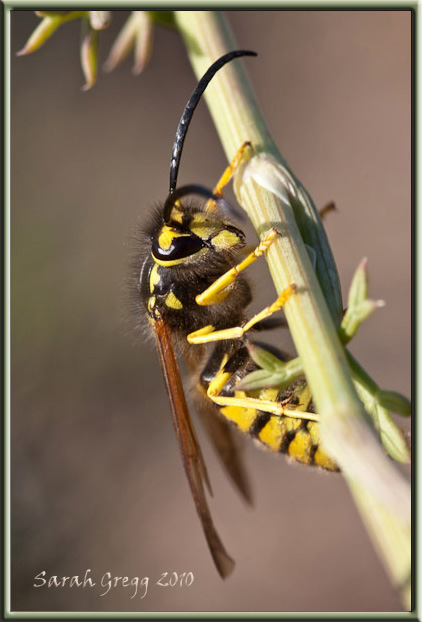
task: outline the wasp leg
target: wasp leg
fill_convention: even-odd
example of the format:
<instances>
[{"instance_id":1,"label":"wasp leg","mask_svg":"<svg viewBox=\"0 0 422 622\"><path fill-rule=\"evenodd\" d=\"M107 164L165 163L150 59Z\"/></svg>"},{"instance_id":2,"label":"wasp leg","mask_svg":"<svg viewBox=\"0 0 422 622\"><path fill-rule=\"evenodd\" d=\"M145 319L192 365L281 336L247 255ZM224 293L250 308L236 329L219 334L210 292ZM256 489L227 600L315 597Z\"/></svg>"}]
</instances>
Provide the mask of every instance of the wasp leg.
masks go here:
<instances>
[{"instance_id":1,"label":"wasp leg","mask_svg":"<svg viewBox=\"0 0 422 622\"><path fill-rule=\"evenodd\" d=\"M192 344L200 344L229 339L236 339L241 337L256 324L269 317L282 307L296 289L294 285L289 285L280 295L275 302L265 308L260 312L255 315L243 325L215 331L213 325L208 325L200 329L189 334L187 337L188 342Z\"/></svg>"},{"instance_id":2,"label":"wasp leg","mask_svg":"<svg viewBox=\"0 0 422 622\"><path fill-rule=\"evenodd\" d=\"M209 287L195 298L196 303L201 306L206 306L220 302L222 298L221 292L234 282L240 273L257 260L260 256L264 254L279 233L277 229L272 227L263 238L258 246L243 260L238 264L229 270L220 277Z\"/></svg>"},{"instance_id":3,"label":"wasp leg","mask_svg":"<svg viewBox=\"0 0 422 622\"><path fill-rule=\"evenodd\" d=\"M294 408L288 408L282 402L278 402L245 396L239 397L223 396L219 394L232 375L232 373L225 371L223 367L208 385L207 396L220 407L229 406L239 407L249 409L253 409L265 412L275 415L318 422L319 420L319 415L315 413L311 413Z\"/></svg>"},{"instance_id":4,"label":"wasp leg","mask_svg":"<svg viewBox=\"0 0 422 622\"><path fill-rule=\"evenodd\" d=\"M251 146L251 144L249 141L245 141L238 150L230 164L226 168L214 189L213 194L217 196L222 196L222 191L225 186L229 183L233 175L238 168L241 161L244 155L245 150ZM212 199L207 202L205 211L210 212L215 211L215 203Z\"/></svg>"}]
</instances>

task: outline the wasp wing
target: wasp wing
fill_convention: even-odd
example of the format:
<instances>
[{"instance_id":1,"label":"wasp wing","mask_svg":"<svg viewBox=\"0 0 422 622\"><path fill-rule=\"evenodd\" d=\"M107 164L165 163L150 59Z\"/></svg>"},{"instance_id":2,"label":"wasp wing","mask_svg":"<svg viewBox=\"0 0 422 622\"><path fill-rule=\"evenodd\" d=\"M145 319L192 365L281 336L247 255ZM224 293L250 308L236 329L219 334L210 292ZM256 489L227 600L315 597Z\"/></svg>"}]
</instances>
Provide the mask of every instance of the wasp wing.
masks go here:
<instances>
[{"instance_id":1,"label":"wasp wing","mask_svg":"<svg viewBox=\"0 0 422 622\"><path fill-rule=\"evenodd\" d=\"M170 335L170 331L162 319L158 317L155 321L155 330L158 352L170 401L174 425L185 470L189 483L198 515L200 519L210 551L219 574L224 578L230 574L234 567L234 561L227 553L215 529L209 509L204 488L204 481L210 487L205 465L189 414L179 370L176 359Z\"/></svg>"},{"instance_id":2,"label":"wasp wing","mask_svg":"<svg viewBox=\"0 0 422 622\"><path fill-rule=\"evenodd\" d=\"M228 475L243 497L248 503L252 505L252 490L249 478L242 459L243 441L244 440L220 414L215 412L217 407L210 402L203 394L196 395L195 404L202 423L214 448L225 468Z\"/></svg>"}]
</instances>

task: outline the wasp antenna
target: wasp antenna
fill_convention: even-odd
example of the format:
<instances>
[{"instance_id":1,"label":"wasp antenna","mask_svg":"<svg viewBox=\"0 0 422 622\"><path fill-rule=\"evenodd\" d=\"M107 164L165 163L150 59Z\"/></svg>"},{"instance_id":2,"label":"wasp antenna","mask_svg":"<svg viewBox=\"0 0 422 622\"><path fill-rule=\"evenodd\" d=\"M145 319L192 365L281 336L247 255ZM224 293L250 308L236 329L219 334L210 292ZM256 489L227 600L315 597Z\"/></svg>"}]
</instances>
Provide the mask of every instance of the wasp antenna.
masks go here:
<instances>
[{"instance_id":1,"label":"wasp antenna","mask_svg":"<svg viewBox=\"0 0 422 622\"><path fill-rule=\"evenodd\" d=\"M197 195L209 200L213 200L221 207L229 212L234 210L233 208L225 199L220 196L213 194L213 192L205 187L195 184L191 184L180 187L169 194L164 204L163 211L163 219L166 224L168 224L170 220L172 209L176 206L176 202L183 197L189 195Z\"/></svg>"},{"instance_id":2,"label":"wasp antenna","mask_svg":"<svg viewBox=\"0 0 422 622\"><path fill-rule=\"evenodd\" d=\"M200 80L187 103L179 123L173 145L170 168L170 177L169 194L174 193L176 186L180 160L184 142L191 119L195 109L199 102L204 91L211 80L218 70L233 59L242 56L257 56L257 52L246 50L235 50L224 55L212 64Z\"/></svg>"}]
</instances>

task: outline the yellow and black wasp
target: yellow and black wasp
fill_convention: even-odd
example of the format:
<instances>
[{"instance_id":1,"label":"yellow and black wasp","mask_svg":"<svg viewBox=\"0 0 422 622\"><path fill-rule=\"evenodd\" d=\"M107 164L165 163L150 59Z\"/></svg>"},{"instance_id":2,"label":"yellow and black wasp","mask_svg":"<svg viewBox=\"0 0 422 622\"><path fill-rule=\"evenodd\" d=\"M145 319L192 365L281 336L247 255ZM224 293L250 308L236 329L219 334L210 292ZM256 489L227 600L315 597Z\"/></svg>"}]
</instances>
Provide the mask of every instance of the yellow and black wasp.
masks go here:
<instances>
[{"instance_id":1,"label":"yellow and black wasp","mask_svg":"<svg viewBox=\"0 0 422 622\"><path fill-rule=\"evenodd\" d=\"M275 303L247 321L244 310L251 301L251 291L242 271L264 253L278 232L271 228L254 251L245 257L245 234L228 220L229 206L222 196L222 188L228 183L248 144L243 145L213 191L198 185L187 185L177 189L177 177L184 139L194 110L210 80L223 65L240 56L255 56L255 52L239 50L224 55L210 67L198 84L187 104L178 127L171 157L169 194L163 205L155 211L148 226L144 227L142 244L143 254L138 261L136 276L137 296L154 332L171 406L174 424L185 469L196 506L214 562L221 576L226 577L232 570L235 564L226 551L214 527L205 495L204 482L209 487L207 472L188 409L174 348L183 360L187 372L194 380L194 402L204 421L211 438L230 476L245 497L250 498L249 486L236 450L232 429L236 427L248 434L273 451L285 453L305 464L315 464L330 470L336 470L335 464L320 448L317 419L305 380L300 379L286 389L268 388L252 392L239 390L239 382L258 367L249 352L245 334L252 327L262 325L266 318L281 307L294 290L294 285L282 293Z\"/></svg>"}]
</instances>

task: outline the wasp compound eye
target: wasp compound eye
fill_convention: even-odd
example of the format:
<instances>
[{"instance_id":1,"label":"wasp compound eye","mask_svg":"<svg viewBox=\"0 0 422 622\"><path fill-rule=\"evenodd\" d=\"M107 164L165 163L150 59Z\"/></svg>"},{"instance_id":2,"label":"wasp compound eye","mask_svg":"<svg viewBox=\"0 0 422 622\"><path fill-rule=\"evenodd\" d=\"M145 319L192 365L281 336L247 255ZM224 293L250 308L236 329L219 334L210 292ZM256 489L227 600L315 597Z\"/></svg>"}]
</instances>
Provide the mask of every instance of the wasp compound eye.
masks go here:
<instances>
[{"instance_id":1,"label":"wasp compound eye","mask_svg":"<svg viewBox=\"0 0 422 622\"><path fill-rule=\"evenodd\" d=\"M152 256L162 262L167 262L183 259L193 255L202 249L205 245L204 241L199 237L191 234L185 235L181 235L174 232L170 237L169 243L167 247L163 247L160 243L161 235L158 240L154 240L152 244Z\"/></svg>"}]
</instances>

